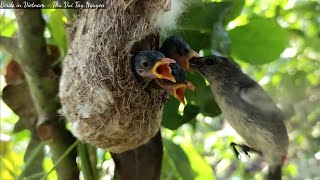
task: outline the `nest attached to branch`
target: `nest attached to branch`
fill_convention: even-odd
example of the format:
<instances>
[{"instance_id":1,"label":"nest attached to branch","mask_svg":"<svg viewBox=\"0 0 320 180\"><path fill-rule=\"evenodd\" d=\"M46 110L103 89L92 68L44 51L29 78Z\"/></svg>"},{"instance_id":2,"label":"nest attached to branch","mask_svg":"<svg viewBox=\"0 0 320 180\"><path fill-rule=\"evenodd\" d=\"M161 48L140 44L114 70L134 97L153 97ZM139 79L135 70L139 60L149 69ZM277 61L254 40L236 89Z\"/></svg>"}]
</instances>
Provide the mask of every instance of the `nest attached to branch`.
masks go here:
<instances>
[{"instance_id":1,"label":"nest attached to branch","mask_svg":"<svg viewBox=\"0 0 320 180\"><path fill-rule=\"evenodd\" d=\"M61 112L71 123L71 129L73 134L79 139L101 148L107 149L113 152L118 153L135 148L145 143L156 134L160 127L162 112L162 108L164 104L163 93L161 90L146 91L141 88L141 84L137 81L132 72L131 65L131 56L130 52L133 44L141 40L152 33L157 33L158 29L154 22L166 11L168 0L132 0L128 1L120 0L111 0L107 2L107 9L99 10L82 10L76 20L74 25L69 34L69 51L63 63L63 71L60 83L60 91L59 95L62 106Z\"/></svg>"}]
</instances>

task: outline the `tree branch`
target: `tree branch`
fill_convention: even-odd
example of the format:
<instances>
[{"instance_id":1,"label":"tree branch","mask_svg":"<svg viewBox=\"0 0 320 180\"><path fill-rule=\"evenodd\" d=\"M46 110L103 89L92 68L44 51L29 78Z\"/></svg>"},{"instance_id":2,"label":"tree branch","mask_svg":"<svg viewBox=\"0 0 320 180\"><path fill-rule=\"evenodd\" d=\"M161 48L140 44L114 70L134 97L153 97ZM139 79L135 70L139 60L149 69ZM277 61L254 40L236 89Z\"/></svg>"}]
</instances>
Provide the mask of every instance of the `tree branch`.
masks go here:
<instances>
[{"instance_id":1,"label":"tree branch","mask_svg":"<svg viewBox=\"0 0 320 180\"><path fill-rule=\"evenodd\" d=\"M161 135L160 130L149 142L135 149L118 154L114 153L110 153L115 163L116 168L115 170L120 180L160 180L163 151L163 147Z\"/></svg>"},{"instance_id":2,"label":"tree branch","mask_svg":"<svg viewBox=\"0 0 320 180\"><path fill-rule=\"evenodd\" d=\"M0 36L0 47L1 47L7 51L15 57L18 57L19 55L17 53L18 48L16 39L8 37Z\"/></svg>"},{"instance_id":3,"label":"tree branch","mask_svg":"<svg viewBox=\"0 0 320 180\"><path fill-rule=\"evenodd\" d=\"M53 71L48 57L46 40L43 36L45 26L45 22L42 17L41 9L16 9L15 11L18 27L18 50L19 58L17 60L21 66L25 74L38 118L38 126L37 128L38 136L50 146L53 154L53 160L57 161L60 157L75 140L69 131L66 130L64 122L60 120L57 112L60 106L60 105L56 97L58 92L58 77ZM79 179L79 171L75 160L76 156L76 151L72 151L56 168L59 179ZM9 42L5 39L4 37L4 42ZM37 3L41 3L38 0Z\"/></svg>"}]
</instances>

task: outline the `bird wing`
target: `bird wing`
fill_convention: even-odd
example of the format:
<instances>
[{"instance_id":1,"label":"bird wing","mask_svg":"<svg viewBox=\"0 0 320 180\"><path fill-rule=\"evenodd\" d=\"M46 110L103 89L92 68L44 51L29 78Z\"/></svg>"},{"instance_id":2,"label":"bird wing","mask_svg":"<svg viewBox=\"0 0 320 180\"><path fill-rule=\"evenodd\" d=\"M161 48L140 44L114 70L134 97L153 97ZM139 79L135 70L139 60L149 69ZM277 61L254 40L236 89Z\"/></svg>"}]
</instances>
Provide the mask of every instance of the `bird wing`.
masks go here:
<instances>
[{"instance_id":1,"label":"bird wing","mask_svg":"<svg viewBox=\"0 0 320 180\"><path fill-rule=\"evenodd\" d=\"M241 82L242 86L240 89L240 97L249 104L263 111L270 112L278 112L280 111L272 99L264 90L261 86L249 77L247 76L246 80L247 79L246 83L242 83ZM247 78L249 78L250 79L248 82L248 79Z\"/></svg>"},{"instance_id":2,"label":"bird wing","mask_svg":"<svg viewBox=\"0 0 320 180\"><path fill-rule=\"evenodd\" d=\"M240 96L243 101L251 106L250 111L251 113L247 114L247 118L255 120L259 120L259 123L256 122L252 124L257 127L252 129L258 129L262 132L257 133L260 134L269 141L277 145L278 146L282 146L286 147L288 142L287 137L287 133L286 128L284 122L283 123L284 118L280 110L273 101L271 97L266 93L260 85L250 78L249 82L247 78L246 83L242 83L242 87L240 89ZM243 106L243 108L248 108L248 106Z\"/></svg>"}]
</instances>

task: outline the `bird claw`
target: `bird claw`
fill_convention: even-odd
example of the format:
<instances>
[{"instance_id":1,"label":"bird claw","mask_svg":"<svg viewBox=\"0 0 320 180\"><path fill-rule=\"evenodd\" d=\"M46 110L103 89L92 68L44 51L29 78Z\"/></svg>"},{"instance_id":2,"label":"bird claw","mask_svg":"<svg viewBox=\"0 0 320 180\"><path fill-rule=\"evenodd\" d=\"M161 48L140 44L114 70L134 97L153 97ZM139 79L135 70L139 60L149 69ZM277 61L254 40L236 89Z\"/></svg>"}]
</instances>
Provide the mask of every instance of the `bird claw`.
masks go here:
<instances>
[{"instance_id":1,"label":"bird claw","mask_svg":"<svg viewBox=\"0 0 320 180\"><path fill-rule=\"evenodd\" d=\"M240 153L239 152L236 148L235 146L237 145L233 142L231 142L230 145L232 148L236 157L239 159L240 159L239 156L240 158Z\"/></svg>"},{"instance_id":2,"label":"bird claw","mask_svg":"<svg viewBox=\"0 0 320 180\"><path fill-rule=\"evenodd\" d=\"M255 152L261 155L261 152L258 151L246 145L241 144L237 144L233 142L231 142L230 145L232 148L235 154L238 159L241 159L241 156L239 152L236 147L236 146L240 147L243 153L249 158L250 158L250 156L248 152Z\"/></svg>"}]
</instances>

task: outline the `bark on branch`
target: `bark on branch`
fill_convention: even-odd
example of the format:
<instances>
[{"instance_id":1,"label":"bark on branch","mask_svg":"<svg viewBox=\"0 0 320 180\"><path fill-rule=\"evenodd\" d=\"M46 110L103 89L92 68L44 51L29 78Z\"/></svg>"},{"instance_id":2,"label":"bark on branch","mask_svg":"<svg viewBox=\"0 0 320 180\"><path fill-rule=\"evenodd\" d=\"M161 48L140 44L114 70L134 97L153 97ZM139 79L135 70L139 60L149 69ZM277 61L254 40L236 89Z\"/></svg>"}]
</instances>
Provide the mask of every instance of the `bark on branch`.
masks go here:
<instances>
[{"instance_id":1,"label":"bark on branch","mask_svg":"<svg viewBox=\"0 0 320 180\"><path fill-rule=\"evenodd\" d=\"M17 44L16 39L8 37L0 36L0 47L1 47L7 51L15 57L19 57L18 56L17 52L18 48Z\"/></svg>"},{"instance_id":2,"label":"bark on branch","mask_svg":"<svg viewBox=\"0 0 320 180\"><path fill-rule=\"evenodd\" d=\"M38 136L48 144L52 151L54 162L58 159L74 141L74 139L70 132L66 130L64 122L59 117L57 113L60 105L57 99L58 87L58 77L51 68L51 63L48 59L47 46L45 39L43 35L45 27L45 22L42 17L41 9L16 9L15 13L18 26L18 40L17 45L18 49L14 51L9 49L13 47L11 42L6 38L1 38L1 40L6 47L6 49L14 55L19 54L17 60L21 66L25 74L38 118L38 124L37 128ZM74 151L69 154L57 168L57 172L59 179L78 179L79 173L75 159L76 157L76 152Z\"/></svg>"}]
</instances>

